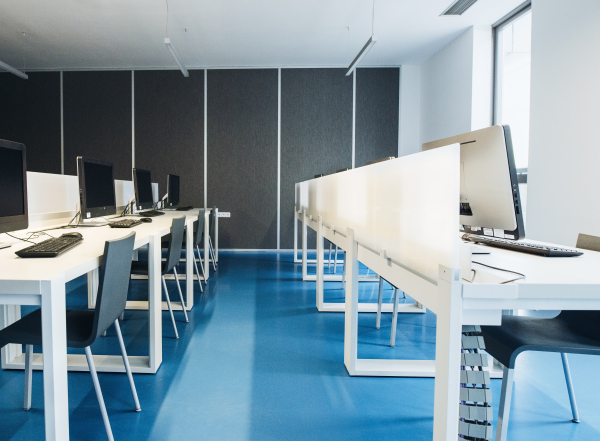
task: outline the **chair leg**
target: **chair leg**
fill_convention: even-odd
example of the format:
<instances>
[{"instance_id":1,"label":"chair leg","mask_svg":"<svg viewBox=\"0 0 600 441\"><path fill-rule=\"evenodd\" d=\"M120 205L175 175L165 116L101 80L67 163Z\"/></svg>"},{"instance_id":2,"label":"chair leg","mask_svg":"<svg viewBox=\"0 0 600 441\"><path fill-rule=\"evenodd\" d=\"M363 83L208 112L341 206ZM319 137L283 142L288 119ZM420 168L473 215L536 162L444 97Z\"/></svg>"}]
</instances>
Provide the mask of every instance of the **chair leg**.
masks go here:
<instances>
[{"instance_id":1,"label":"chair leg","mask_svg":"<svg viewBox=\"0 0 600 441\"><path fill-rule=\"evenodd\" d=\"M561 353L561 355L565 377L569 398L573 417L572 422L576 423L580 423L579 416L575 396L573 387L567 355L565 353Z\"/></svg>"},{"instance_id":2,"label":"chair leg","mask_svg":"<svg viewBox=\"0 0 600 441\"><path fill-rule=\"evenodd\" d=\"M185 321L187 324L189 321L188 316L187 314L186 307L182 293L182 291L180 285L176 268L173 268L174 275L180 298L183 312L184 313Z\"/></svg>"},{"instance_id":3,"label":"chair leg","mask_svg":"<svg viewBox=\"0 0 600 441\"><path fill-rule=\"evenodd\" d=\"M106 409L99 383L93 359L90 347L89 346L85 348L85 352L90 372L94 386L98 401L107 436L109 441L114 441L114 440L111 428Z\"/></svg>"},{"instance_id":4,"label":"chair leg","mask_svg":"<svg viewBox=\"0 0 600 441\"><path fill-rule=\"evenodd\" d=\"M124 312L126 311L124 311L120 314L119 319L121 321L125 320L124 319Z\"/></svg>"},{"instance_id":5,"label":"chair leg","mask_svg":"<svg viewBox=\"0 0 600 441\"><path fill-rule=\"evenodd\" d=\"M138 397L131 370L125 347L120 327L118 320L115 320L114 324L117 334L118 339L125 368L127 376L129 381L132 394L135 406L135 411L140 413L141 409Z\"/></svg>"},{"instance_id":6,"label":"chair leg","mask_svg":"<svg viewBox=\"0 0 600 441\"><path fill-rule=\"evenodd\" d=\"M514 373L514 369L510 369L504 366L503 370L503 374L499 406L496 436L496 441L506 441L507 435L507 430L510 410L512 395Z\"/></svg>"},{"instance_id":7,"label":"chair leg","mask_svg":"<svg viewBox=\"0 0 600 441\"><path fill-rule=\"evenodd\" d=\"M338 247L336 244L335 248L334 259L334 274L336 273L337 269L337 259L338 251Z\"/></svg>"},{"instance_id":8,"label":"chair leg","mask_svg":"<svg viewBox=\"0 0 600 441\"><path fill-rule=\"evenodd\" d=\"M380 329L381 316L382 304L383 282L383 278L380 277L379 281L378 294L378 303L377 312L376 325L376 329Z\"/></svg>"},{"instance_id":9,"label":"chair leg","mask_svg":"<svg viewBox=\"0 0 600 441\"><path fill-rule=\"evenodd\" d=\"M24 401L23 408L25 411L29 411L31 407L32 385L32 365L33 345L26 345L25 364L24 389Z\"/></svg>"},{"instance_id":10,"label":"chair leg","mask_svg":"<svg viewBox=\"0 0 600 441\"><path fill-rule=\"evenodd\" d=\"M201 294L203 291L203 286L202 288L201 278L195 258L194 258L193 262L194 262L195 271L198 278L198 283L200 288Z\"/></svg>"},{"instance_id":11,"label":"chair leg","mask_svg":"<svg viewBox=\"0 0 600 441\"><path fill-rule=\"evenodd\" d=\"M203 259L199 249L197 245L196 247L198 254L200 266L204 280L205 283L207 283L206 278L205 267L204 269Z\"/></svg>"},{"instance_id":12,"label":"chair leg","mask_svg":"<svg viewBox=\"0 0 600 441\"><path fill-rule=\"evenodd\" d=\"M398 309L399 297L399 292L398 288L394 288L394 302L393 311L392 326L390 340L390 347L395 347L396 334L397 322Z\"/></svg>"},{"instance_id":13,"label":"chair leg","mask_svg":"<svg viewBox=\"0 0 600 441\"><path fill-rule=\"evenodd\" d=\"M175 339L179 338L173 313L166 284L164 276L162 276L162 282L165 295L168 307L172 322L174 330L175 335Z\"/></svg>"},{"instance_id":14,"label":"chair leg","mask_svg":"<svg viewBox=\"0 0 600 441\"><path fill-rule=\"evenodd\" d=\"M332 248L332 244L330 241L329 245L329 249L328 264L328 269L331 269L331 260Z\"/></svg>"},{"instance_id":15,"label":"chair leg","mask_svg":"<svg viewBox=\"0 0 600 441\"><path fill-rule=\"evenodd\" d=\"M345 289L346 270L346 253L344 252L343 262L343 266L342 283L342 289Z\"/></svg>"}]
</instances>

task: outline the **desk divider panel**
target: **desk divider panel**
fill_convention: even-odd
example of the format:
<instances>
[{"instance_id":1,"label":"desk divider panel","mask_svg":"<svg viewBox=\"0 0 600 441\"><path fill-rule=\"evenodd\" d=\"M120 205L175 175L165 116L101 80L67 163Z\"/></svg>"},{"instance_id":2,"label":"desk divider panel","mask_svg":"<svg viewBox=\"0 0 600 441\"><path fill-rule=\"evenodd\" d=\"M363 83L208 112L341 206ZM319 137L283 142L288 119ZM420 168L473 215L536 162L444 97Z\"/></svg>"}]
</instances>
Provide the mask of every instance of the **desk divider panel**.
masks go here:
<instances>
[{"instance_id":1,"label":"desk divider panel","mask_svg":"<svg viewBox=\"0 0 600 441\"><path fill-rule=\"evenodd\" d=\"M384 250L386 257L436 283L440 264L453 268L458 268L459 243L457 232L458 228L460 193L460 151L458 143L435 151L424 152L303 182L296 185L296 208L304 210L316 221L320 215L324 226L345 235L348 228L353 228L357 243L379 254Z\"/></svg>"}]
</instances>

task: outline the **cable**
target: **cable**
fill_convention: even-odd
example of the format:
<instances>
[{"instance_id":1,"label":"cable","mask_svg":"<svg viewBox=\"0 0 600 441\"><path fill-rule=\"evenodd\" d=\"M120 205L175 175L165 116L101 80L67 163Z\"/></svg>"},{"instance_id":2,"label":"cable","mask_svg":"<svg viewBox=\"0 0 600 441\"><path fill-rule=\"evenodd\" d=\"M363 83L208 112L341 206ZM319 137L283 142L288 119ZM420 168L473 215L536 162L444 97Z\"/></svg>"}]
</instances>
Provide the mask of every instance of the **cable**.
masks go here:
<instances>
[{"instance_id":1,"label":"cable","mask_svg":"<svg viewBox=\"0 0 600 441\"><path fill-rule=\"evenodd\" d=\"M472 263L480 265L496 270L507 272L514 274L521 276L520 277L503 282L500 284L504 284L519 280L525 279L526 275L523 274L515 271L504 269L492 266L478 262L474 261ZM472 280L474 280L474 276Z\"/></svg>"},{"instance_id":2,"label":"cable","mask_svg":"<svg viewBox=\"0 0 600 441\"><path fill-rule=\"evenodd\" d=\"M32 240L24 239L20 238L12 235L8 233L4 233L8 236L14 239L20 240L21 241L28 242L34 244L36 243L31 241ZM28 237L31 238L31 237L32 236Z\"/></svg>"}]
</instances>

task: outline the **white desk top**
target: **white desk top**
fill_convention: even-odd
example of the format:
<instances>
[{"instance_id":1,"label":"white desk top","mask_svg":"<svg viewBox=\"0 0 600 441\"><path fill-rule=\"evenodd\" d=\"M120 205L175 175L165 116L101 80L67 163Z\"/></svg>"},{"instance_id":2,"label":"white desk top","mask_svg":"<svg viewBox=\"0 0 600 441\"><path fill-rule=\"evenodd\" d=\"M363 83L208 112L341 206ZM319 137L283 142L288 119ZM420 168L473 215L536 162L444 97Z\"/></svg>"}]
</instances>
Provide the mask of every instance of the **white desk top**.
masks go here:
<instances>
[{"instance_id":1,"label":"white desk top","mask_svg":"<svg viewBox=\"0 0 600 441\"><path fill-rule=\"evenodd\" d=\"M15 251L28 247L30 243L20 241L4 235L2 240L6 243L12 243L11 247L0 250L0 293L17 294L21 290L15 291L15 281L35 281L48 280L59 274L64 274L67 282L100 266L105 241L121 238L135 231L136 235L135 247L136 249L148 243L150 236L158 234L162 236L169 233L173 218L185 216L194 220L198 217L199 209L194 209L189 211L166 211L165 215L154 217L152 223L143 223L132 228L89 227L59 230L48 230L48 234L57 237L66 232L80 232L84 238L83 243L60 256L53 258L21 258L15 255ZM33 242L41 242L49 237L41 236ZM25 230L14 234L24 238ZM28 231L37 231L31 227Z\"/></svg>"}]
</instances>

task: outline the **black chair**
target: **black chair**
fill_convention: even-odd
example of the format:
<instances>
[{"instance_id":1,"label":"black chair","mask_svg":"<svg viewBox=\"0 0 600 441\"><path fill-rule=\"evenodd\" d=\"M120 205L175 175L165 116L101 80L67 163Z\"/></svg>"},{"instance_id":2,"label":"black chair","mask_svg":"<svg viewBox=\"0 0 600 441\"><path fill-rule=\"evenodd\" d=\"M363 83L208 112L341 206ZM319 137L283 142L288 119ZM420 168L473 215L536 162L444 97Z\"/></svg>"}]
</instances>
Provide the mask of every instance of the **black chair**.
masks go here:
<instances>
[{"instance_id":1,"label":"black chair","mask_svg":"<svg viewBox=\"0 0 600 441\"><path fill-rule=\"evenodd\" d=\"M210 216L209 223L209 233L207 238L209 247L209 256L212 262L213 268L215 272L217 269L216 254L212 243L211 236L212 233L215 228L216 217L215 214L217 209L216 205L215 205L209 215Z\"/></svg>"},{"instance_id":2,"label":"black chair","mask_svg":"<svg viewBox=\"0 0 600 441\"><path fill-rule=\"evenodd\" d=\"M198 277L198 280L201 292L203 291L200 275L196 261L195 256L195 252L199 253L198 254L198 259L204 280L206 283L206 277L204 265L202 259L202 255L200 251L200 246L204 234L205 216L205 210L200 208L198 217L198 221L194 222L194 229L195 237L194 235L193 245L196 250L192 250L192 253L195 270ZM187 257L187 249L186 251L186 259Z\"/></svg>"},{"instance_id":3,"label":"black chair","mask_svg":"<svg viewBox=\"0 0 600 441\"><path fill-rule=\"evenodd\" d=\"M129 284L131 263L135 238L134 232L123 238L106 242L101 266L99 270L99 284L95 311L66 310L67 348L84 348L108 439L112 441L113 437L90 347L98 337L114 324L119 342L122 356L134 401L136 411L141 411L137 394L119 324L118 318L125 309ZM41 310L38 309L0 331L0 348L10 343L26 345L24 410L29 410L31 405L32 362L33 346L42 344Z\"/></svg>"},{"instance_id":4,"label":"black chair","mask_svg":"<svg viewBox=\"0 0 600 441\"><path fill-rule=\"evenodd\" d=\"M496 437L496 441L506 441L509 412L512 394L513 378L516 358L524 351L557 352L561 354L573 418L572 422L580 422L566 353L600 355L600 311L563 311L553 319L518 316L502 316L502 326L481 326L487 352L504 365L501 395L499 409ZM576 248L600 251L600 238L579 233Z\"/></svg>"},{"instance_id":5,"label":"black chair","mask_svg":"<svg viewBox=\"0 0 600 441\"><path fill-rule=\"evenodd\" d=\"M178 277L176 267L180 261L182 248L184 230L185 226L185 216L182 217L173 219L170 234L167 236L168 240L163 244L167 249L167 254L166 261L162 261L161 270L161 278L165 296L172 322L176 339L179 338L168 292L164 275L172 271L175 277L175 281L177 286L186 323L189 322L185 304ZM148 261L133 261L131 267L131 274L140 275L149 275Z\"/></svg>"}]
</instances>

